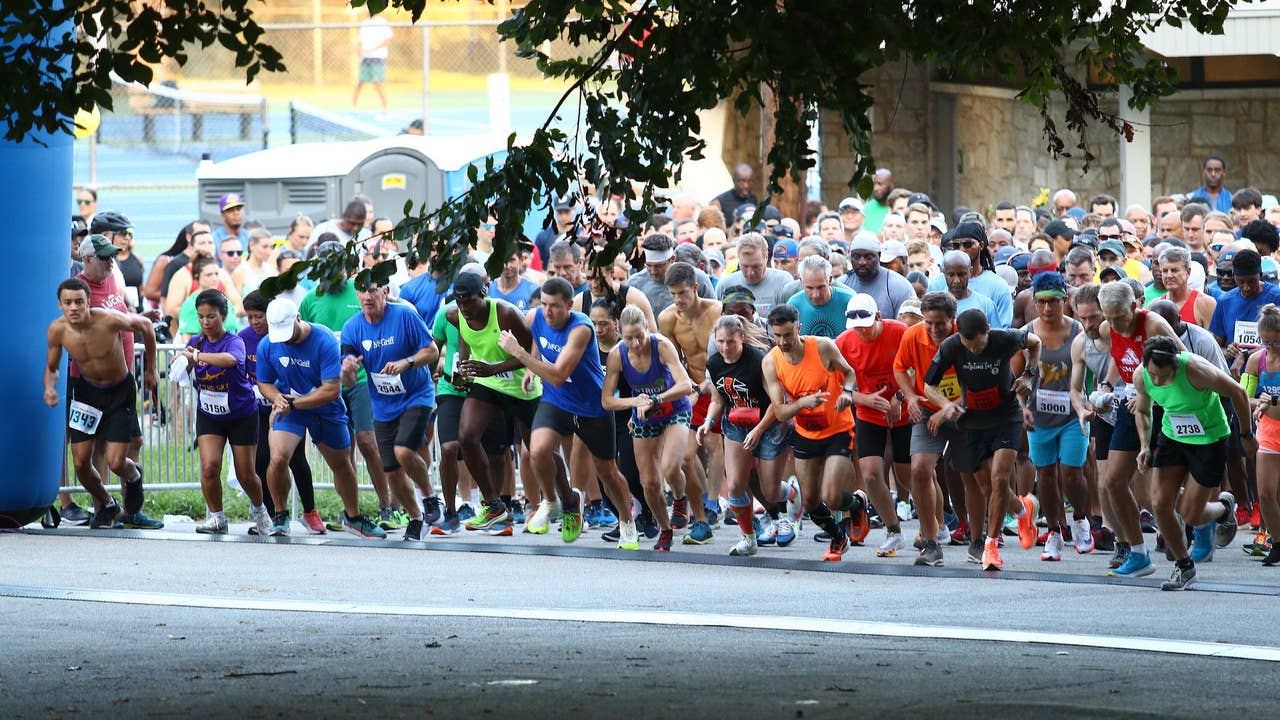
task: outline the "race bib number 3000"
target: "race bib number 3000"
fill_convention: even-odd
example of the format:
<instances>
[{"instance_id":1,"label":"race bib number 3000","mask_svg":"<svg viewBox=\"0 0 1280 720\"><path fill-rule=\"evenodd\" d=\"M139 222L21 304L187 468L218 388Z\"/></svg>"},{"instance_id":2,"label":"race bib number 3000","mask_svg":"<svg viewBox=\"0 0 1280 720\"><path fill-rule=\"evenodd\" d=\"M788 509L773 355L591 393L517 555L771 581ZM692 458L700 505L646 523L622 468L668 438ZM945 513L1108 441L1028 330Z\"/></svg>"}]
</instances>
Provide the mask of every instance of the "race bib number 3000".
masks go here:
<instances>
[{"instance_id":1,"label":"race bib number 3000","mask_svg":"<svg viewBox=\"0 0 1280 720\"><path fill-rule=\"evenodd\" d=\"M1068 415L1070 411L1070 402L1068 392L1039 389L1036 392L1036 409L1038 413L1049 415Z\"/></svg>"}]
</instances>

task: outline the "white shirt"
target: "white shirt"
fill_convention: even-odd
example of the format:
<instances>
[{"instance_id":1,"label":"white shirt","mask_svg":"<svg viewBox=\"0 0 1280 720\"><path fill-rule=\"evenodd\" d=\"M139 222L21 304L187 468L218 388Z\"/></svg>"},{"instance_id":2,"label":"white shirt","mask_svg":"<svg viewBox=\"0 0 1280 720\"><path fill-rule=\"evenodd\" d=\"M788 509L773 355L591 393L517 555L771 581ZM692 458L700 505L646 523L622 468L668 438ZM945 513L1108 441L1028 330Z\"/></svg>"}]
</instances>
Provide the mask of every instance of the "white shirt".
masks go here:
<instances>
[{"instance_id":1,"label":"white shirt","mask_svg":"<svg viewBox=\"0 0 1280 720\"><path fill-rule=\"evenodd\" d=\"M389 56L389 48L387 44L393 37L393 31L386 19L380 16L374 16L361 25L358 31L358 38L361 58L386 60Z\"/></svg>"}]
</instances>

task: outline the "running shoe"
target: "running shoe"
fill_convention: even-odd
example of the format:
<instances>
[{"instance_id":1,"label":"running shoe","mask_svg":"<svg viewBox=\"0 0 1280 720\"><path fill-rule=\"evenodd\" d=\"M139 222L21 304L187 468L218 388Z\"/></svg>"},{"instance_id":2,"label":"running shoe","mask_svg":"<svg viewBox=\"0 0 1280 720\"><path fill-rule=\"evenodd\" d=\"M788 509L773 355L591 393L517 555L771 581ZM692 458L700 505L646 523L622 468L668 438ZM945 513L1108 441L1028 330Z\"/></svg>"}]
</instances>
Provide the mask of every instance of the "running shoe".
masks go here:
<instances>
[{"instance_id":1,"label":"running shoe","mask_svg":"<svg viewBox=\"0 0 1280 720\"><path fill-rule=\"evenodd\" d=\"M919 555L914 561L914 565L918 566L943 567L943 555L939 544L935 541L925 542L925 546L921 551Z\"/></svg>"},{"instance_id":2,"label":"running shoe","mask_svg":"<svg viewBox=\"0 0 1280 720\"><path fill-rule=\"evenodd\" d=\"M794 476L786 480L784 484L784 489L786 496L786 509L787 517L798 532L802 528L803 508L802 496L798 481Z\"/></svg>"},{"instance_id":3,"label":"running shoe","mask_svg":"<svg viewBox=\"0 0 1280 720\"><path fill-rule=\"evenodd\" d=\"M408 541L421 541L423 532L424 521L421 517L417 519L411 519L407 525L404 533L403 540Z\"/></svg>"},{"instance_id":4,"label":"running shoe","mask_svg":"<svg viewBox=\"0 0 1280 720\"><path fill-rule=\"evenodd\" d=\"M599 500L584 503L581 509L584 525L588 527L599 527L599 510L602 504Z\"/></svg>"},{"instance_id":5,"label":"running shoe","mask_svg":"<svg viewBox=\"0 0 1280 720\"><path fill-rule=\"evenodd\" d=\"M952 509L946 508L944 506L943 519L943 523L947 529L954 532L959 526L961 521Z\"/></svg>"},{"instance_id":6,"label":"running shoe","mask_svg":"<svg viewBox=\"0 0 1280 720\"><path fill-rule=\"evenodd\" d=\"M491 525L488 529L481 531L486 535L498 537L511 537L513 534L513 524L508 520Z\"/></svg>"},{"instance_id":7,"label":"running shoe","mask_svg":"<svg viewBox=\"0 0 1280 720\"><path fill-rule=\"evenodd\" d=\"M1193 529L1193 539L1190 549L1190 556L1192 561L1198 564L1212 561L1215 548L1216 522L1212 521L1207 524Z\"/></svg>"},{"instance_id":8,"label":"running shoe","mask_svg":"<svg viewBox=\"0 0 1280 720\"><path fill-rule=\"evenodd\" d=\"M871 530L867 513L869 502L865 492L861 490L855 490L853 494L854 500L848 507L842 508L847 516L849 542L859 544L864 541Z\"/></svg>"},{"instance_id":9,"label":"running shoe","mask_svg":"<svg viewBox=\"0 0 1280 720\"><path fill-rule=\"evenodd\" d=\"M732 507L728 507L724 509L723 518L723 524L727 526L732 526L737 524L736 514Z\"/></svg>"},{"instance_id":10,"label":"running shoe","mask_svg":"<svg viewBox=\"0 0 1280 720\"><path fill-rule=\"evenodd\" d=\"M975 538L969 542L966 561L973 564L982 564L984 548L984 541L980 538Z\"/></svg>"},{"instance_id":11,"label":"running shoe","mask_svg":"<svg viewBox=\"0 0 1280 720\"><path fill-rule=\"evenodd\" d=\"M1109 528L1104 526L1100 526L1092 531L1096 549L1105 552L1114 550L1117 544L1114 532Z\"/></svg>"},{"instance_id":12,"label":"running shoe","mask_svg":"<svg viewBox=\"0 0 1280 720\"><path fill-rule=\"evenodd\" d=\"M757 554L758 548L757 539L753 536L744 535L740 539L729 552L729 556L753 556Z\"/></svg>"},{"instance_id":13,"label":"running shoe","mask_svg":"<svg viewBox=\"0 0 1280 720\"><path fill-rule=\"evenodd\" d=\"M462 532L462 526L457 512L451 513L446 511L444 517L430 528L430 534L434 536L448 536L455 535Z\"/></svg>"},{"instance_id":14,"label":"running shoe","mask_svg":"<svg viewBox=\"0 0 1280 720\"><path fill-rule=\"evenodd\" d=\"M646 513L640 513L635 520L638 532L642 533L647 539L653 539L657 537L659 533L659 528L654 518L650 515Z\"/></svg>"},{"instance_id":15,"label":"running shoe","mask_svg":"<svg viewBox=\"0 0 1280 720\"><path fill-rule=\"evenodd\" d=\"M720 509L718 500L713 500L704 495L703 499L705 516L706 522L713 527L718 523L720 515Z\"/></svg>"},{"instance_id":16,"label":"running shoe","mask_svg":"<svg viewBox=\"0 0 1280 720\"><path fill-rule=\"evenodd\" d=\"M425 526L433 526L440 521L443 513L443 504L438 496L433 495L423 499L423 510L424 508L423 522Z\"/></svg>"},{"instance_id":17,"label":"running shoe","mask_svg":"<svg viewBox=\"0 0 1280 720\"><path fill-rule=\"evenodd\" d=\"M457 513L460 521L464 522L474 517L475 511L469 503L463 503L458 509Z\"/></svg>"},{"instance_id":18,"label":"running shoe","mask_svg":"<svg viewBox=\"0 0 1280 720\"><path fill-rule=\"evenodd\" d=\"M90 514L77 504L73 502L68 506L59 510L62 522L71 526L84 526L89 524L90 520Z\"/></svg>"},{"instance_id":19,"label":"running shoe","mask_svg":"<svg viewBox=\"0 0 1280 720\"><path fill-rule=\"evenodd\" d=\"M1141 509L1139 518L1142 534L1151 534L1157 531L1156 523L1152 514L1149 510Z\"/></svg>"},{"instance_id":20,"label":"running shoe","mask_svg":"<svg viewBox=\"0 0 1280 720\"><path fill-rule=\"evenodd\" d=\"M362 513L359 514L353 518L347 516L344 511L342 518L344 531L362 538L386 539L386 532L380 526L372 521L369 517Z\"/></svg>"},{"instance_id":21,"label":"running shoe","mask_svg":"<svg viewBox=\"0 0 1280 720\"><path fill-rule=\"evenodd\" d=\"M1266 557L1261 564L1269 567L1280 564L1280 545L1278 545L1273 541Z\"/></svg>"},{"instance_id":22,"label":"running shoe","mask_svg":"<svg viewBox=\"0 0 1280 720\"><path fill-rule=\"evenodd\" d=\"M695 521L691 526L689 532L685 534L682 540L682 544L691 545L704 545L710 542L713 538L711 527L706 521Z\"/></svg>"},{"instance_id":23,"label":"running shoe","mask_svg":"<svg viewBox=\"0 0 1280 720\"><path fill-rule=\"evenodd\" d=\"M485 503L481 504L479 512L464 524L467 530L486 530L498 523L509 522L510 515L505 505L499 500L492 503Z\"/></svg>"},{"instance_id":24,"label":"running shoe","mask_svg":"<svg viewBox=\"0 0 1280 720\"><path fill-rule=\"evenodd\" d=\"M1170 579L1161 585L1161 590L1166 591L1179 591L1184 589L1190 585L1196 580L1197 574L1194 564L1186 567L1175 566Z\"/></svg>"},{"instance_id":25,"label":"running shoe","mask_svg":"<svg viewBox=\"0 0 1280 720\"><path fill-rule=\"evenodd\" d=\"M1114 543L1113 554L1108 563L1110 569L1115 569L1121 567L1125 562L1129 556L1130 552L1130 547L1127 543L1119 542Z\"/></svg>"},{"instance_id":26,"label":"running shoe","mask_svg":"<svg viewBox=\"0 0 1280 720\"><path fill-rule=\"evenodd\" d=\"M781 517L772 523L776 534L776 543L778 547L784 547L788 546L795 541L797 534L790 520L786 517Z\"/></svg>"},{"instance_id":27,"label":"running shoe","mask_svg":"<svg viewBox=\"0 0 1280 720\"><path fill-rule=\"evenodd\" d=\"M995 539L988 539L985 544L982 555L981 564L983 571L999 571L1003 569L1002 561L999 550L999 545Z\"/></svg>"},{"instance_id":28,"label":"running shoe","mask_svg":"<svg viewBox=\"0 0 1280 720\"><path fill-rule=\"evenodd\" d=\"M868 510L867 516L868 518L868 525L869 529L883 529L885 526L884 522L879 513L873 507Z\"/></svg>"},{"instance_id":29,"label":"running shoe","mask_svg":"<svg viewBox=\"0 0 1280 720\"><path fill-rule=\"evenodd\" d=\"M566 543L571 543L577 540L582 533L584 520L581 511L581 504L578 511L574 512L563 512L561 519L561 524L560 528L562 541Z\"/></svg>"},{"instance_id":30,"label":"running shoe","mask_svg":"<svg viewBox=\"0 0 1280 720\"><path fill-rule=\"evenodd\" d=\"M901 522L906 522L915 518L915 513L911 504L905 500L901 500L897 502L896 511L898 518Z\"/></svg>"},{"instance_id":31,"label":"running shoe","mask_svg":"<svg viewBox=\"0 0 1280 720\"><path fill-rule=\"evenodd\" d=\"M269 531L272 525L272 521L270 516L265 507L253 514L251 518L254 526L250 529L257 530L255 534L265 536Z\"/></svg>"},{"instance_id":32,"label":"running shoe","mask_svg":"<svg viewBox=\"0 0 1280 720\"><path fill-rule=\"evenodd\" d=\"M831 562L839 562L849 547L849 537L843 532L836 537L831 539L828 550L823 556L821 560Z\"/></svg>"},{"instance_id":33,"label":"running shoe","mask_svg":"<svg viewBox=\"0 0 1280 720\"><path fill-rule=\"evenodd\" d=\"M1096 542L1091 529L1088 518L1083 518L1073 521L1073 527L1074 527L1072 540L1076 550L1077 554L1087 554L1093 552L1096 547Z\"/></svg>"},{"instance_id":34,"label":"running shoe","mask_svg":"<svg viewBox=\"0 0 1280 720\"><path fill-rule=\"evenodd\" d=\"M688 497L678 499L673 502L671 514L671 526L673 530L685 529L689 525L688 502Z\"/></svg>"},{"instance_id":35,"label":"running shoe","mask_svg":"<svg viewBox=\"0 0 1280 720\"><path fill-rule=\"evenodd\" d=\"M756 531L755 538L757 545L762 546L771 546L776 544L778 539L776 522L772 520L767 520L762 525L759 530Z\"/></svg>"},{"instance_id":36,"label":"running shoe","mask_svg":"<svg viewBox=\"0 0 1280 720\"><path fill-rule=\"evenodd\" d=\"M1224 491L1219 494L1219 501L1225 506L1225 512L1222 519L1216 524L1215 543L1218 548L1225 548L1234 540L1240 523L1237 522L1236 513L1238 506L1234 494Z\"/></svg>"},{"instance_id":37,"label":"running shoe","mask_svg":"<svg viewBox=\"0 0 1280 720\"><path fill-rule=\"evenodd\" d=\"M528 519L525 525L524 532L532 534L546 534L549 530L553 516L560 515L559 501L544 500L539 503L538 508Z\"/></svg>"},{"instance_id":38,"label":"running shoe","mask_svg":"<svg viewBox=\"0 0 1280 720\"><path fill-rule=\"evenodd\" d=\"M116 528L153 530L164 528L164 523L151 518L141 511L133 513L125 514L120 517L115 524Z\"/></svg>"},{"instance_id":39,"label":"running shoe","mask_svg":"<svg viewBox=\"0 0 1280 720\"><path fill-rule=\"evenodd\" d=\"M1267 530L1260 530L1255 534L1253 542L1242 545L1243 552L1248 555L1258 557L1266 556L1270 552L1271 544Z\"/></svg>"},{"instance_id":40,"label":"running shoe","mask_svg":"<svg viewBox=\"0 0 1280 720\"><path fill-rule=\"evenodd\" d=\"M620 522L618 528L620 531L620 536L618 542L618 549L625 550L639 550L638 534L636 526L634 522Z\"/></svg>"},{"instance_id":41,"label":"running shoe","mask_svg":"<svg viewBox=\"0 0 1280 720\"><path fill-rule=\"evenodd\" d=\"M660 530L654 548L654 552L670 552L672 547L673 539L673 531L670 529Z\"/></svg>"},{"instance_id":42,"label":"running shoe","mask_svg":"<svg viewBox=\"0 0 1280 720\"><path fill-rule=\"evenodd\" d=\"M619 523L619 517L601 500L598 509L596 523L591 527L611 527Z\"/></svg>"},{"instance_id":43,"label":"running shoe","mask_svg":"<svg viewBox=\"0 0 1280 720\"><path fill-rule=\"evenodd\" d=\"M1264 524L1261 514L1259 504L1255 502L1250 513L1249 525L1251 529L1256 531L1262 529ZM63 514L64 520L66 519L65 513Z\"/></svg>"},{"instance_id":44,"label":"running shoe","mask_svg":"<svg viewBox=\"0 0 1280 720\"><path fill-rule=\"evenodd\" d=\"M270 536L278 537L289 536L289 531L290 520L288 512L277 512L273 517L273 523L267 534Z\"/></svg>"},{"instance_id":45,"label":"running shoe","mask_svg":"<svg viewBox=\"0 0 1280 720\"><path fill-rule=\"evenodd\" d=\"M1249 524L1251 513L1241 505L1237 505L1235 509L1235 519L1238 526L1243 527Z\"/></svg>"},{"instance_id":46,"label":"running shoe","mask_svg":"<svg viewBox=\"0 0 1280 720\"><path fill-rule=\"evenodd\" d=\"M881 558L897 556L898 551L906 548L906 543L901 532L888 532L884 541L876 551L876 556Z\"/></svg>"},{"instance_id":47,"label":"running shoe","mask_svg":"<svg viewBox=\"0 0 1280 720\"><path fill-rule=\"evenodd\" d=\"M1047 537L1041 557L1041 561L1053 562L1057 562L1061 560L1061 555L1063 544L1063 539L1061 534L1056 531L1051 531Z\"/></svg>"},{"instance_id":48,"label":"running shoe","mask_svg":"<svg viewBox=\"0 0 1280 720\"><path fill-rule=\"evenodd\" d=\"M967 544L971 541L971 530L966 520L960 520L955 528L951 532L949 544L955 546L961 546Z\"/></svg>"},{"instance_id":49,"label":"running shoe","mask_svg":"<svg viewBox=\"0 0 1280 720\"><path fill-rule=\"evenodd\" d=\"M225 519L221 519L210 513L203 522L199 523L196 527L197 534L222 535L227 535L229 528L229 524ZM263 514L266 514L264 509Z\"/></svg>"},{"instance_id":50,"label":"running shoe","mask_svg":"<svg viewBox=\"0 0 1280 720\"><path fill-rule=\"evenodd\" d=\"M403 528L407 522L408 516L399 508L388 506L380 508L378 518L378 526L385 531Z\"/></svg>"},{"instance_id":51,"label":"running shoe","mask_svg":"<svg viewBox=\"0 0 1280 720\"><path fill-rule=\"evenodd\" d=\"M1018 525L1018 520L1014 515L1006 513L1002 525L1002 534L1006 536L1019 536Z\"/></svg>"},{"instance_id":52,"label":"running shoe","mask_svg":"<svg viewBox=\"0 0 1280 720\"><path fill-rule=\"evenodd\" d=\"M1129 552L1126 545L1127 556L1122 565L1108 571L1109 576L1124 577L1143 577L1154 574L1155 568L1148 554Z\"/></svg>"},{"instance_id":53,"label":"running shoe","mask_svg":"<svg viewBox=\"0 0 1280 720\"><path fill-rule=\"evenodd\" d=\"M926 542L920 532L918 532L915 537L913 541L913 548L916 550L922 550L925 546Z\"/></svg>"},{"instance_id":54,"label":"running shoe","mask_svg":"<svg viewBox=\"0 0 1280 720\"><path fill-rule=\"evenodd\" d=\"M116 502L112 502L91 515L90 522L90 528L93 529L113 528L117 520L123 516L123 512Z\"/></svg>"},{"instance_id":55,"label":"running shoe","mask_svg":"<svg viewBox=\"0 0 1280 720\"><path fill-rule=\"evenodd\" d=\"M1038 502L1034 495L1028 494L1019 498L1024 510L1023 514L1017 518L1019 540L1023 549L1029 549L1035 546L1037 531L1035 521L1039 511Z\"/></svg>"},{"instance_id":56,"label":"running shoe","mask_svg":"<svg viewBox=\"0 0 1280 720\"><path fill-rule=\"evenodd\" d=\"M526 521L526 512L524 500L517 498L511 503L510 509L512 524L524 524Z\"/></svg>"},{"instance_id":57,"label":"running shoe","mask_svg":"<svg viewBox=\"0 0 1280 720\"><path fill-rule=\"evenodd\" d=\"M343 527L341 517L343 512L339 512L339 515L332 520L326 522L325 526L328 531L339 532L343 532Z\"/></svg>"},{"instance_id":58,"label":"running shoe","mask_svg":"<svg viewBox=\"0 0 1280 720\"><path fill-rule=\"evenodd\" d=\"M326 525L317 511L314 509L303 513L301 520L303 525L309 533L319 535L326 534L327 530Z\"/></svg>"},{"instance_id":59,"label":"running shoe","mask_svg":"<svg viewBox=\"0 0 1280 720\"><path fill-rule=\"evenodd\" d=\"M601 535L601 540L607 543L615 543L620 541L621 537L621 523Z\"/></svg>"}]
</instances>

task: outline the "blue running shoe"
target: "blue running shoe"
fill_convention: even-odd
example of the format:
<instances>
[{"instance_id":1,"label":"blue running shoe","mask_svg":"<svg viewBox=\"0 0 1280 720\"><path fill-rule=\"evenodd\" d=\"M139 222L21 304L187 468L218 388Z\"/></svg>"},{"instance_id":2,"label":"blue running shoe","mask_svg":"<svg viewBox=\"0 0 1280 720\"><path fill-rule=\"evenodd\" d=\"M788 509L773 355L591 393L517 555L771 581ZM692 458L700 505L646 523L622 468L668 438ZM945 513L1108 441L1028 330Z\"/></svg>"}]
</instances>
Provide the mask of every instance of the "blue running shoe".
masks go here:
<instances>
[{"instance_id":1,"label":"blue running shoe","mask_svg":"<svg viewBox=\"0 0 1280 720\"><path fill-rule=\"evenodd\" d=\"M943 519L946 527L949 531L954 532L957 528L960 521L958 516L952 511L944 511Z\"/></svg>"},{"instance_id":2,"label":"blue running shoe","mask_svg":"<svg viewBox=\"0 0 1280 720\"><path fill-rule=\"evenodd\" d=\"M597 527L610 527L618 525L619 519L607 505L601 502L597 514Z\"/></svg>"},{"instance_id":3,"label":"blue running shoe","mask_svg":"<svg viewBox=\"0 0 1280 720\"><path fill-rule=\"evenodd\" d=\"M780 517L774 524L776 535L776 544L780 547L785 547L791 544L796 538L796 534L794 526L788 518L784 517Z\"/></svg>"},{"instance_id":4,"label":"blue running shoe","mask_svg":"<svg viewBox=\"0 0 1280 720\"><path fill-rule=\"evenodd\" d=\"M510 507L513 524L525 524L526 520L526 515L525 502L520 499L514 499Z\"/></svg>"},{"instance_id":5,"label":"blue running shoe","mask_svg":"<svg viewBox=\"0 0 1280 720\"><path fill-rule=\"evenodd\" d=\"M386 531L362 513L353 518L347 516L344 511L341 517L343 528L346 532L367 539L371 538L382 539L386 538Z\"/></svg>"},{"instance_id":6,"label":"blue running shoe","mask_svg":"<svg viewBox=\"0 0 1280 720\"><path fill-rule=\"evenodd\" d=\"M641 533L648 539L653 539L657 537L660 530L655 520L651 515L644 513L640 513L635 519L637 530Z\"/></svg>"},{"instance_id":7,"label":"blue running shoe","mask_svg":"<svg viewBox=\"0 0 1280 720\"><path fill-rule=\"evenodd\" d=\"M1122 577L1145 577L1154 573L1154 566L1149 555L1130 552L1122 565L1108 572L1109 576Z\"/></svg>"},{"instance_id":8,"label":"blue running shoe","mask_svg":"<svg viewBox=\"0 0 1280 720\"><path fill-rule=\"evenodd\" d=\"M115 524L115 528L154 530L164 528L164 523L151 518L141 511L138 512L125 514L118 519Z\"/></svg>"},{"instance_id":9,"label":"blue running shoe","mask_svg":"<svg viewBox=\"0 0 1280 720\"><path fill-rule=\"evenodd\" d=\"M710 542L713 536L711 529L708 523L703 521L695 521L692 525L689 532L682 538L682 543L687 545L689 544L704 545Z\"/></svg>"},{"instance_id":10,"label":"blue running shoe","mask_svg":"<svg viewBox=\"0 0 1280 720\"><path fill-rule=\"evenodd\" d=\"M444 517L435 524L431 526L430 534L434 536L448 536L457 535L462 532L462 527L458 513L449 513L446 511Z\"/></svg>"},{"instance_id":11,"label":"blue running shoe","mask_svg":"<svg viewBox=\"0 0 1280 720\"><path fill-rule=\"evenodd\" d=\"M457 515L459 520L463 522L472 518L476 513L469 503L465 503L458 508Z\"/></svg>"},{"instance_id":12,"label":"blue running shoe","mask_svg":"<svg viewBox=\"0 0 1280 720\"><path fill-rule=\"evenodd\" d=\"M1193 528L1193 539L1190 550L1190 558L1195 563L1203 563L1212 561L1215 548L1216 529L1217 523L1212 521L1205 525Z\"/></svg>"}]
</instances>

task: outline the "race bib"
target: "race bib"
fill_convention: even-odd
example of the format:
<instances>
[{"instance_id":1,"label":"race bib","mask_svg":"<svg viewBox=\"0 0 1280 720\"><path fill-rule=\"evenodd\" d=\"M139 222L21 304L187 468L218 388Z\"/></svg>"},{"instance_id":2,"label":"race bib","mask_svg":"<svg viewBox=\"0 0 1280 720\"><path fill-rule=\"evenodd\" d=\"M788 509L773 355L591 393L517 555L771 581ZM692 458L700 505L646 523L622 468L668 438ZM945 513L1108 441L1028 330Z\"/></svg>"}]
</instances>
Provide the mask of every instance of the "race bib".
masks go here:
<instances>
[{"instance_id":1,"label":"race bib","mask_svg":"<svg viewBox=\"0 0 1280 720\"><path fill-rule=\"evenodd\" d=\"M953 373L944 376L938 386L939 389L948 400L956 400L960 398L961 392L957 376Z\"/></svg>"},{"instance_id":2,"label":"race bib","mask_svg":"<svg viewBox=\"0 0 1280 720\"><path fill-rule=\"evenodd\" d=\"M201 411L209 415L226 415L230 413L228 392L217 392L206 390L200 390L199 395L199 406Z\"/></svg>"},{"instance_id":3,"label":"race bib","mask_svg":"<svg viewBox=\"0 0 1280 720\"><path fill-rule=\"evenodd\" d=\"M1201 437L1205 435L1205 431L1198 417L1193 414L1175 414L1171 413L1166 415L1169 420L1173 435L1176 439L1195 437Z\"/></svg>"},{"instance_id":4,"label":"race bib","mask_svg":"<svg viewBox=\"0 0 1280 720\"><path fill-rule=\"evenodd\" d=\"M1001 395L998 387L994 387L983 390L970 390L966 392L965 403L970 410L981 411L988 411L996 409L1001 403Z\"/></svg>"},{"instance_id":5,"label":"race bib","mask_svg":"<svg viewBox=\"0 0 1280 720\"><path fill-rule=\"evenodd\" d=\"M369 373L369 377L372 381L375 389L380 395L400 395L406 393L401 375L397 375L378 373Z\"/></svg>"},{"instance_id":6,"label":"race bib","mask_svg":"<svg viewBox=\"0 0 1280 720\"><path fill-rule=\"evenodd\" d=\"M809 411L803 412L796 416L795 421L796 425L801 428L810 431L821 431L828 427L825 410L819 409L815 411Z\"/></svg>"},{"instance_id":7,"label":"race bib","mask_svg":"<svg viewBox=\"0 0 1280 720\"><path fill-rule=\"evenodd\" d=\"M1257 347L1261 345L1259 334L1257 321L1249 321L1237 320L1235 324L1233 342L1238 345L1245 346Z\"/></svg>"},{"instance_id":8,"label":"race bib","mask_svg":"<svg viewBox=\"0 0 1280 720\"><path fill-rule=\"evenodd\" d=\"M100 423L102 416L102 411L84 403L76 401L71 401L69 411L69 427L87 435L94 435Z\"/></svg>"},{"instance_id":9,"label":"race bib","mask_svg":"<svg viewBox=\"0 0 1280 720\"><path fill-rule=\"evenodd\" d=\"M252 387L252 391L260 407L269 407L270 404L262 393L259 387L255 383Z\"/></svg>"},{"instance_id":10,"label":"race bib","mask_svg":"<svg viewBox=\"0 0 1280 720\"><path fill-rule=\"evenodd\" d=\"M1036 393L1036 411L1041 414L1054 415L1070 415L1070 400L1068 391L1057 391L1038 389Z\"/></svg>"}]
</instances>

